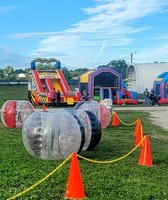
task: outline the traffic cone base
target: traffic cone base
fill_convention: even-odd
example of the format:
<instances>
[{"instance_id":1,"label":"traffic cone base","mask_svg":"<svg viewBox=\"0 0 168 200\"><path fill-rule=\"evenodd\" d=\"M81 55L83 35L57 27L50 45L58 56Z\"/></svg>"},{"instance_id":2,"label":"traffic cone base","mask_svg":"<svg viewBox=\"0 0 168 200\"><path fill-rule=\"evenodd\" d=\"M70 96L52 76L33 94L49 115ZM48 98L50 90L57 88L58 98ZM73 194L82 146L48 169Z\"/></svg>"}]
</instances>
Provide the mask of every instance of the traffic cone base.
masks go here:
<instances>
[{"instance_id":1,"label":"traffic cone base","mask_svg":"<svg viewBox=\"0 0 168 200\"><path fill-rule=\"evenodd\" d=\"M138 164L140 165L147 166L151 166L149 167L153 166L151 152L150 143L148 135L146 135L144 140L144 144L143 144L139 160Z\"/></svg>"},{"instance_id":2,"label":"traffic cone base","mask_svg":"<svg viewBox=\"0 0 168 200\"><path fill-rule=\"evenodd\" d=\"M112 126L116 126L115 127L119 126L119 120L116 112L114 112L113 121L112 122Z\"/></svg>"},{"instance_id":3,"label":"traffic cone base","mask_svg":"<svg viewBox=\"0 0 168 200\"><path fill-rule=\"evenodd\" d=\"M70 168L68 180L66 194L65 193L65 198L70 199L82 199L86 197L85 194L83 185L81 176L80 169L77 157L77 154L75 153L72 154L72 159Z\"/></svg>"}]
</instances>

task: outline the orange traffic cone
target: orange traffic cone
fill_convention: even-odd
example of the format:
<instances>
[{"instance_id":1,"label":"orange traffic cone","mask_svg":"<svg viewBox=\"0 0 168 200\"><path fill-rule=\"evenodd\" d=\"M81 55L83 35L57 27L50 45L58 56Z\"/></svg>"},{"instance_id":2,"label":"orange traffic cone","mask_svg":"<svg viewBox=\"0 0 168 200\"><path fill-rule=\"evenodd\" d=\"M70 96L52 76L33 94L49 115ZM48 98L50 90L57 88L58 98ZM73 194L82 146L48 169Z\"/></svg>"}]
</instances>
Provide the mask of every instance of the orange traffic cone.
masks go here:
<instances>
[{"instance_id":1,"label":"orange traffic cone","mask_svg":"<svg viewBox=\"0 0 168 200\"><path fill-rule=\"evenodd\" d=\"M148 135L146 135L144 141L144 145L143 145L139 160L138 164L140 165L147 166L151 166L149 167L153 166L152 161L151 151L150 147L150 143Z\"/></svg>"},{"instance_id":2,"label":"orange traffic cone","mask_svg":"<svg viewBox=\"0 0 168 200\"><path fill-rule=\"evenodd\" d=\"M82 199L86 197L85 194L83 185L81 176L80 169L77 157L77 154L75 153L73 153L72 158L70 169L68 180L66 194L65 193L65 198L76 199Z\"/></svg>"},{"instance_id":3,"label":"orange traffic cone","mask_svg":"<svg viewBox=\"0 0 168 200\"><path fill-rule=\"evenodd\" d=\"M117 126L115 127L119 126L119 121L116 111L114 111L113 121L112 122L112 126Z\"/></svg>"},{"instance_id":4,"label":"orange traffic cone","mask_svg":"<svg viewBox=\"0 0 168 200\"><path fill-rule=\"evenodd\" d=\"M46 111L46 106L47 105L43 104L43 111L47 112Z\"/></svg>"},{"instance_id":5,"label":"orange traffic cone","mask_svg":"<svg viewBox=\"0 0 168 200\"><path fill-rule=\"evenodd\" d=\"M139 133L139 129L141 124L140 118L138 118L137 121L134 133L135 138L137 134L138 131Z\"/></svg>"},{"instance_id":6,"label":"orange traffic cone","mask_svg":"<svg viewBox=\"0 0 168 200\"><path fill-rule=\"evenodd\" d=\"M137 128L137 134L136 133L135 146L137 146L137 145L141 147L143 146L143 141L141 142L141 140L143 139L143 130L142 130L142 125L140 124L138 125L138 128ZM140 142L141 142L141 143ZM140 143L140 144L139 143Z\"/></svg>"}]
</instances>

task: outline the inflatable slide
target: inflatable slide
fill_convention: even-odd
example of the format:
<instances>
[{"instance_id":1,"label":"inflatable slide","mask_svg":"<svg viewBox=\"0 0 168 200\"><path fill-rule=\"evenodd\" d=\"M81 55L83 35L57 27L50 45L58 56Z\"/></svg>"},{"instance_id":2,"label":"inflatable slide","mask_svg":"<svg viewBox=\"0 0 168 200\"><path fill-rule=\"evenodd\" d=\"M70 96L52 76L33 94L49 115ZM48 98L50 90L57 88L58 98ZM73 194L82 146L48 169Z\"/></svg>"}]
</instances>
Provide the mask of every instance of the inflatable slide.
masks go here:
<instances>
[{"instance_id":1,"label":"inflatable slide","mask_svg":"<svg viewBox=\"0 0 168 200\"><path fill-rule=\"evenodd\" d=\"M31 103L35 105L40 105L44 104L48 105L51 104L50 92L51 92L54 87L57 93L58 89L59 90L61 94L61 104L73 105L79 101L81 97L79 92L73 91L71 91L63 74L60 68L60 61L59 61L55 59L48 59L50 60L44 59L35 59L31 64L31 71L29 76L28 85L28 97ZM54 62L52 61L56 61L56 69L54 70L36 70L35 62L43 62L47 63L50 62Z\"/></svg>"}]
</instances>

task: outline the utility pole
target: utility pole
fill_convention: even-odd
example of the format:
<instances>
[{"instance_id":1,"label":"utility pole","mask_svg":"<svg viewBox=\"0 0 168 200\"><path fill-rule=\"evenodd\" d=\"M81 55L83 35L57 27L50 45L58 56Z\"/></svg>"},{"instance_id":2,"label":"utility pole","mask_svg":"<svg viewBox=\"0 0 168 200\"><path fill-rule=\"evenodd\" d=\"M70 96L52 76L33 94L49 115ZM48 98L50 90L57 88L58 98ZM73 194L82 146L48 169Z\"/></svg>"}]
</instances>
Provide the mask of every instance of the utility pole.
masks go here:
<instances>
[{"instance_id":1,"label":"utility pole","mask_svg":"<svg viewBox=\"0 0 168 200\"><path fill-rule=\"evenodd\" d=\"M134 52L132 53L131 54L131 63L133 63L133 54L136 54L138 52Z\"/></svg>"},{"instance_id":2,"label":"utility pole","mask_svg":"<svg viewBox=\"0 0 168 200\"><path fill-rule=\"evenodd\" d=\"M131 64L133 61L133 53L131 53Z\"/></svg>"}]
</instances>

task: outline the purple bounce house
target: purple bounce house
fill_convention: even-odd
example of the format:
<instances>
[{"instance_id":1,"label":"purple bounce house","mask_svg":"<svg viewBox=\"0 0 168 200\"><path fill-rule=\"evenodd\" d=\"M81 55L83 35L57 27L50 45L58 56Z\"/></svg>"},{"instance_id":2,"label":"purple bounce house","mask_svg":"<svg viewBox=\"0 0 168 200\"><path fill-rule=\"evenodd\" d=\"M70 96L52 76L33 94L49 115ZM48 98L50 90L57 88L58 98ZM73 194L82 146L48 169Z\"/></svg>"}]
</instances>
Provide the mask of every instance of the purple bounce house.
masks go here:
<instances>
[{"instance_id":1,"label":"purple bounce house","mask_svg":"<svg viewBox=\"0 0 168 200\"><path fill-rule=\"evenodd\" d=\"M116 92L121 90L122 84L123 79L121 74L111 68L99 68L99 69L92 71L87 72L79 76L79 91L82 93L83 90L87 90L91 98L92 99L96 100L111 99L116 95ZM83 76L85 78L80 78Z\"/></svg>"}]
</instances>

